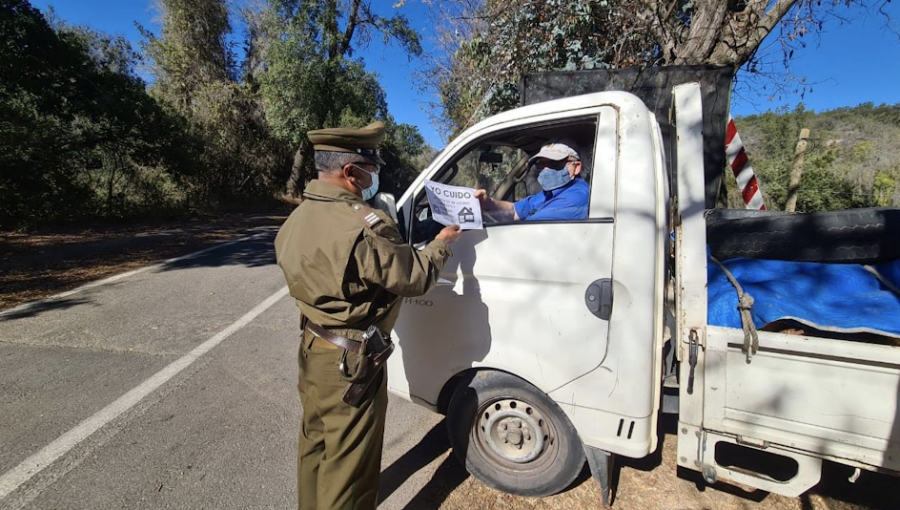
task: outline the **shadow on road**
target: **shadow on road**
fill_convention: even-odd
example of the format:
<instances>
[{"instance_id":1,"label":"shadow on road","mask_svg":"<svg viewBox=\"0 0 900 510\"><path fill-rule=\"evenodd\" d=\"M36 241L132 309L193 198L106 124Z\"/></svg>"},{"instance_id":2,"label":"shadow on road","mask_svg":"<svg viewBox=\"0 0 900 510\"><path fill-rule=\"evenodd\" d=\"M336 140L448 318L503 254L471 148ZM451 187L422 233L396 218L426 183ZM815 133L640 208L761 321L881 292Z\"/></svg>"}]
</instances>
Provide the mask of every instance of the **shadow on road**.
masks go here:
<instances>
[{"instance_id":1,"label":"shadow on road","mask_svg":"<svg viewBox=\"0 0 900 510\"><path fill-rule=\"evenodd\" d=\"M277 231L272 230L257 238L241 241L233 245L170 263L166 264L160 271L170 271L203 267L217 267L238 265L253 268L275 264L274 239Z\"/></svg>"},{"instance_id":2,"label":"shadow on road","mask_svg":"<svg viewBox=\"0 0 900 510\"><path fill-rule=\"evenodd\" d=\"M454 455L449 455L442 463L429 481L404 508L404 510L437 510L452 492L455 489L467 479L469 475Z\"/></svg>"},{"instance_id":3,"label":"shadow on road","mask_svg":"<svg viewBox=\"0 0 900 510\"><path fill-rule=\"evenodd\" d=\"M58 310L62 310L93 302L93 300L85 297L72 297L40 302L36 302L29 306L18 310L12 310L4 313L0 313L0 322L33 317L45 312Z\"/></svg>"},{"instance_id":4,"label":"shadow on road","mask_svg":"<svg viewBox=\"0 0 900 510\"><path fill-rule=\"evenodd\" d=\"M448 451L450 446L446 430L446 419L437 424L411 449L382 472L379 495L379 505L383 502L414 474ZM421 510L438 509L443 501L449 496L452 491L468 478L469 474L453 455L449 455L440 465L428 482L413 498L406 506L406 510Z\"/></svg>"},{"instance_id":5,"label":"shadow on road","mask_svg":"<svg viewBox=\"0 0 900 510\"><path fill-rule=\"evenodd\" d=\"M194 268L208 268L228 266L241 266L252 268L268 266L276 264L273 244L276 233L273 227L268 229L259 237L238 242L232 245L219 247L215 244L207 248L214 248L207 252L165 264L155 270L159 273ZM19 310L0 311L0 322L32 317L46 312L66 309L93 302L89 297L75 296L68 298L51 298L46 301L36 301ZM50 274L42 277L40 283L46 290L61 291L71 287L65 274L57 272L59 274ZM120 282L104 284L104 289L121 283ZM118 259L107 257L109 263L114 264ZM2 282L0 282L0 295L5 291Z\"/></svg>"},{"instance_id":6,"label":"shadow on road","mask_svg":"<svg viewBox=\"0 0 900 510\"><path fill-rule=\"evenodd\" d=\"M162 232L152 231L92 232L88 231L71 234L13 234L0 232L0 309L13 307L22 303L43 299L112 276L200 251L204 252L179 261L166 264L156 271L168 271L177 269L244 265L251 268L274 264L274 239L279 225L271 224L273 220L261 218L270 224L241 228L233 225L171 229ZM260 234L257 238L226 245L230 240Z\"/></svg>"}]
</instances>

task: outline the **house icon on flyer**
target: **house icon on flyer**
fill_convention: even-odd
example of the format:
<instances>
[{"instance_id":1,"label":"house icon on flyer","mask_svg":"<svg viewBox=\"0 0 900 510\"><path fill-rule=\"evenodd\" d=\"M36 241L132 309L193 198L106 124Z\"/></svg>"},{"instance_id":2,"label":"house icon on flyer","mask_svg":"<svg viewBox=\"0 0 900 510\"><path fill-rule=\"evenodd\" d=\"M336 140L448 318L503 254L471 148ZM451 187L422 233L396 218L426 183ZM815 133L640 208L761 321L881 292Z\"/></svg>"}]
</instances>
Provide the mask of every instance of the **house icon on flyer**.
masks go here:
<instances>
[{"instance_id":1,"label":"house icon on flyer","mask_svg":"<svg viewBox=\"0 0 900 510\"><path fill-rule=\"evenodd\" d=\"M463 207L458 214L460 224L465 223L475 223L475 216L471 208L467 207Z\"/></svg>"}]
</instances>

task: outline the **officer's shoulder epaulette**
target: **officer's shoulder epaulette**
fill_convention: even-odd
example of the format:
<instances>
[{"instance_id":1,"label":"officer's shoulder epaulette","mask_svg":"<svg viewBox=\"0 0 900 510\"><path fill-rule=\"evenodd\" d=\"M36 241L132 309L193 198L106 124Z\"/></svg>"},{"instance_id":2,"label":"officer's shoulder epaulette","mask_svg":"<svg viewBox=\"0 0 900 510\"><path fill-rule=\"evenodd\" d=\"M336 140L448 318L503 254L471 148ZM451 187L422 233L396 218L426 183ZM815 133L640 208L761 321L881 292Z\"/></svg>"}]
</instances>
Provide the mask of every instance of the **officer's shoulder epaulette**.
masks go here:
<instances>
[{"instance_id":1,"label":"officer's shoulder epaulette","mask_svg":"<svg viewBox=\"0 0 900 510\"><path fill-rule=\"evenodd\" d=\"M377 210L368 206L361 204L353 204L351 207L356 215L371 229L383 221L383 219L377 214Z\"/></svg>"}]
</instances>

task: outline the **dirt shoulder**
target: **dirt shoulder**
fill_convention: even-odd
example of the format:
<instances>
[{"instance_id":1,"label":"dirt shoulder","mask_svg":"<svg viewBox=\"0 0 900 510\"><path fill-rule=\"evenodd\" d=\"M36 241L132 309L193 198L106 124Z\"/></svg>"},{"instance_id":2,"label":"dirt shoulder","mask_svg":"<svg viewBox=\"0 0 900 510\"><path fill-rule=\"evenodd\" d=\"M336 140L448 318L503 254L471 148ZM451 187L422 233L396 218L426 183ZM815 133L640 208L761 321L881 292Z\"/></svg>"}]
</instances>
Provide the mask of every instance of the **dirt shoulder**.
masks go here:
<instances>
[{"instance_id":1,"label":"dirt shoulder","mask_svg":"<svg viewBox=\"0 0 900 510\"><path fill-rule=\"evenodd\" d=\"M96 280L134 269L158 261L190 253L223 242L251 234L261 227L280 225L287 216L275 214L228 214L214 217L201 217L173 222L120 225L101 225L67 229L47 230L29 233L0 232L0 311L23 303L48 297Z\"/></svg>"},{"instance_id":2,"label":"dirt shoulder","mask_svg":"<svg viewBox=\"0 0 900 510\"><path fill-rule=\"evenodd\" d=\"M885 474L863 472L855 484L847 480L853 473L852 468L830 463L824 464L821 482L807 493L795 498L777 495L722 481L711 486L704 483L700 474L677 466L677 422L675 417L666 415L661 422L661 442L657 452L642 460L618 458L615 473L616 494L612 510L867 510L900 508L900 493L896 489L897 479ZM525 498L502 493L485 486L466 473L465 468L448 452L430 487L418 496L425 508L438 508L442 510L480 509L491 510L602 510L599 486L585 471L571 489L550 497L540 498Z\"/></svg>"}]
</instances>

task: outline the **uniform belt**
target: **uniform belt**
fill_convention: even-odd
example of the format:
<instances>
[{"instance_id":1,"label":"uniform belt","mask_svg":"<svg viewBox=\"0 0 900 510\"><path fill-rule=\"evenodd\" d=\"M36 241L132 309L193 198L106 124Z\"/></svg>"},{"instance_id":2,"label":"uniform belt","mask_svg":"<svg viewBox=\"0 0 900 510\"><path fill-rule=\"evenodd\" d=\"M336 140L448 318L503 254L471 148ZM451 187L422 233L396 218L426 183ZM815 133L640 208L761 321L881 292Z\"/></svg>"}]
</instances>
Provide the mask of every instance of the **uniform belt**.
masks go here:
<instances>
[{"instance_id":1,"label":"uniform belt","mask_svg":"<svg viewBox=\"0 0 900 510\"><path fill-rule=\"evenodd\" d=\"M306 321L306 329L316 337L327 341L334 345L355 353L359 353L361 349L361 342L349 339L332 333L321 326L310 321Z\"/></svg>"},{"instance_id":2,"label":"uniform belt","mask_svg":"<svg viewBox=\"0 0 900 510\"><path fill-rule=\"evenodd\" d=\"M312 347L316 347L329 350L335 350L339 349L339 347L325 340L315 336L310 333L310 336L312 339L310 346Z\"/></svg>"}]
</instances>

